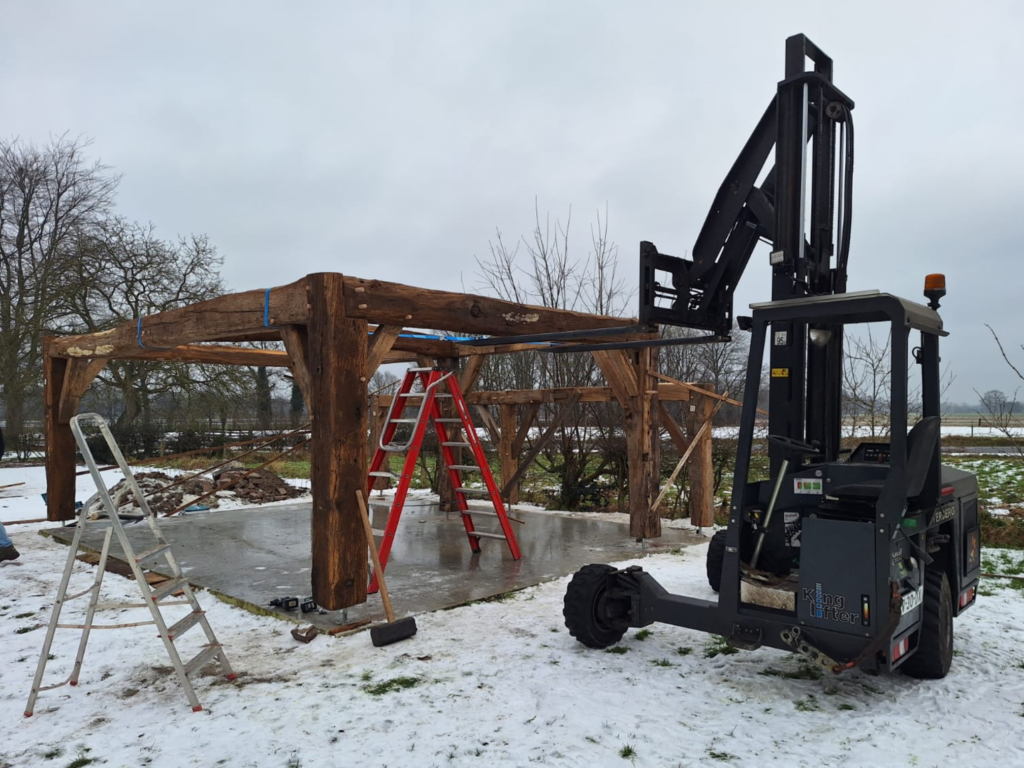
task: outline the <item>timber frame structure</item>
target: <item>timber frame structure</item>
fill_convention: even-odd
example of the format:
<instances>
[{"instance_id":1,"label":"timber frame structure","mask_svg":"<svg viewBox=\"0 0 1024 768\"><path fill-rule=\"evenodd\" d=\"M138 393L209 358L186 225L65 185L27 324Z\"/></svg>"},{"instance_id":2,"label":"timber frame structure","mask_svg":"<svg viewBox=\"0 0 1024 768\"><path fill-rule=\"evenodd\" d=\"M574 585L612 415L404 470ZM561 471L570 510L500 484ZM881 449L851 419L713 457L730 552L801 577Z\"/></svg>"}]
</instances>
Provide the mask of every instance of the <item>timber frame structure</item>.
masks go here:
<instances>
[{"instance_id":1,"label":"timber frame structure","mask_svg":"<svg viewBox=\"0 0 1024 768\"><path fill-rule=\"evenodd\" d=\"M518 458L531 425L543 402L563 404L541 441L556 430L561 417L579 402L618 402L623 410L628 459L630 535L638 539L661 536L660 516L652 510L660 483L660 437L662 425L682 453L689 443L684 431L669 415L661 401L691 400L690 415L703 422L720 396L657 373L657 348L595 349L592 353L609 386L499 392L472 392L486 355L544 349L545 343L468 344L405 333L404 329L444 329L448 332L501 337L538 333L593 331L579 337L585 344L608 342L601 330L617 329L613 340L653 340L649 328L623 337L623 319L519 304L494 298L426 289L332 273L314 273L285 286L236 293L127 322L107 331L46 339L44 352L47 518L56 522L74 518L76 449L69 423L89 385L109 360L128 358L289 368L303 395L312 424L311 456L312 514L312 591L317 604L332 611L366 601L367 550L354 496L367 483L367 441L343 437L371 432L386 400L367 398L367 383L380 365L407 361L458 369L470 405L499 405L500 425L488 414L482 420L500 451L503 493L515 500L518 481L539 450L539 446L521 463ZM690 470L695 525L712 524L710 433ZM249 341L281 341L286 352L236 346ZM517 425L517 406L525 406L522 423Z\"/></svg>"}]
</instances>

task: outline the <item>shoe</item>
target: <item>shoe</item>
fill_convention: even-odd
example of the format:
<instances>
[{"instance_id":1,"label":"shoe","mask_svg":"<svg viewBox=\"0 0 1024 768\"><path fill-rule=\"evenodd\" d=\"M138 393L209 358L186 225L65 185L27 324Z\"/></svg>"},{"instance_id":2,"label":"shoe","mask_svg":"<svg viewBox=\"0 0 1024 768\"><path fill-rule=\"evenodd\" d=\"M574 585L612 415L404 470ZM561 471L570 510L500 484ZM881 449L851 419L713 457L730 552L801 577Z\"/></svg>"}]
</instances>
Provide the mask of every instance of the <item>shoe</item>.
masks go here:
<instances>
[{"instance_id":1,"label":"shoe","mask_svg":"<svg viewBox=\"0 0 1024 768\"><path fill-rule=\"evenodd\" d=\"M20 554L13 545L5 546L7 547L0 548L0 561L17 560L20 556Z\"/></svg>"}]
</instances>

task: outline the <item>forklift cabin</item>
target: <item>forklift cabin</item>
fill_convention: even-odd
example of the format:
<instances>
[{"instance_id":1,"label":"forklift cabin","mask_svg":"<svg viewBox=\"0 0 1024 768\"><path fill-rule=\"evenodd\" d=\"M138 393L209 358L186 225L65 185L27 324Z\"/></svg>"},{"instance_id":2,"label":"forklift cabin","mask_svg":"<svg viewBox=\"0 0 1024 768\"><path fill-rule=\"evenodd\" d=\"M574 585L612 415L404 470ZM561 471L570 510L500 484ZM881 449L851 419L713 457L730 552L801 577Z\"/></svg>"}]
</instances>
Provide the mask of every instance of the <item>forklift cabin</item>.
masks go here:
<instances>
[{"instance_id":1,"label":"forklift cabin","mask_svg":"<svg viewBox=\"0 0 1024 768\"><path fill-rule=\"evenodd\" d=\"M652 576L636 566L618 572L609 566L588 566L576 574L564 601L567 626L582 643L598 648L616 642L628 628L661 622L721 635L734 647L752 651L763 645L798 652L834 674L857 665L872 673L900 668L917 677L943 677L952 660L952 618L973 604L981 569L976 477L940 464L940 402L939 337L946 335L937 308L945 283L938 275L928 277L930 307L876 291L807 297L752 305L750 353L728 528L715 534L708 555L708 580L720 595L717 602L668 593ZM826 441L803 442L801 434L769 434L766 440L773 454L773 479L748 482L765 344L785 345L796 328L815 347L841 346L845 326L883 322L891 333L891 384L890 441L863 441L847 455L840 447L841 421L833 420ZM894 375L920 365L922 407L920 417L908 432L908 376ZM793 376L789 369L772 368L772 384ZM828 393L806 391L807 409ZM911 350L911 339L919 333L920 343Z\"/></svg>"}]
</instances>

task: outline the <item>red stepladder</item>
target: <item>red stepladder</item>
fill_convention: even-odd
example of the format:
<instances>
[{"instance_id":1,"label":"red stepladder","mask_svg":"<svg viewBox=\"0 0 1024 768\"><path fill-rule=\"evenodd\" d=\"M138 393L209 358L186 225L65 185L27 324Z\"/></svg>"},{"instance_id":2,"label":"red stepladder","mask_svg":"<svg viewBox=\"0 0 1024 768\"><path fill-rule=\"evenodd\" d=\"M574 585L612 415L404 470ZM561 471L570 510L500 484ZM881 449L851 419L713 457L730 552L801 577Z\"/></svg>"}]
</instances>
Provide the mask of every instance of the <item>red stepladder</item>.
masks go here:
<instances>
[{"instance_id":1,"label":"red stepladder","mask_svg":"<svg viewBox=\"0 0 1024 768\"><path fill-rule=\"evenodd\" d=\"M382 536L379 551L381 569L385 569L421 449L428 422L432 421L472 552L481 552L481 542L484 538L506 540L513 559L520 560L521 553L501 496L474 427L466 402L453 372L440 369L415 367L408 370L390 406L382 433L368 472L368 497L376 478L386 477L398 482L385 530L374 533ZM473 517L496 517L501 528L497 531L477 530ZM468 448L476 463L470 464L455 463L452 448ZM464 487L463 473L478 472L482 477L484 488ZM470 496L490 500L494 510L470 509L467 501ZM404 452L405 458L401 474L397 475L389 468L391 455ZM439 404L440 399L452 399L457 416L442 417ZM401 424L412 424L412 434L403 442L394 440ZM415 417L403 418L403 411L414 406L416 399L420 402ZM376 578L372 577L368 589L370 593L377 592ZM416 383L421 385L423 391L413 391Z\"/></svg>"}]
</instances>

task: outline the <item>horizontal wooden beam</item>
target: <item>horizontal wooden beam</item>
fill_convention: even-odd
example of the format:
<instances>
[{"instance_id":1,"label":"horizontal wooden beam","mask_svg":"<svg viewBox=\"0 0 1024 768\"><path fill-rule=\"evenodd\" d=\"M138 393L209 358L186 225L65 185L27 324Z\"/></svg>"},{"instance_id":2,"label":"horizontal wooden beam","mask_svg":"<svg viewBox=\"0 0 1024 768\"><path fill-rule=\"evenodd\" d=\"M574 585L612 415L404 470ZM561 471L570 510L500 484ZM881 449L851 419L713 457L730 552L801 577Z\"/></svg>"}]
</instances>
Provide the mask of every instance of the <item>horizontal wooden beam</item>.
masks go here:
<instances>
[{"instance_id":1,"label":"horizontal wooden beam","mask_svg":"<svg viewBox=\"0 0 1024 768\"><path fill-rule=\"evenodd\" d=\"M744 403L724 395L720 395L712 391L707 390L692 384L686 383L658 372L651 372L651 375L661 380L674 386L683 387L692 392L696 392L701 395L726 403L741 407ZM769 411L758 408L756 412L767 417Z\"/></svg>"},{"instance_id":2,"label":"horizontal wooden beam","mask_svg":"<svg viewBox=\"0 0 1024 768\"><path fill-rule=\"evenodd\" d=\"M514 303L495 298L427 289L376 280L369 280L345 276L345 315L363 318L375 323L393 324L419 328L442 328L451 332L484 335L514 335L530 333L610 328L631 324L636 320L602 316Z\"/></svg>"},{"instance_id":3,"label":"horizontal wooden beam","mask_svg":"<svg viewBox=\"0 0 1024 768\"><path fill-rule=\"evenodd\" d=\"M291 367L291 362L287 352L275 350L268 350L221 345L181 345L163 349L143 349L135 350L119 355L117 359L139 359L186 363L237 365L276 367ZM105 360L111 358L101 357Z\"/></svg>"},{"instance_id":4,"label":"horizontal wooden beam","mask_svg":"<svg viewBox=\"0 0 1024 768\"><path fill-rule=\"evenodd\" d=\"M121 357L143 349L163 349L196 342L266 331L268 326L307 323L306 277L291 284L271 289L269 293L264 289L226 295L181 308L163 312L124 323L110 330L88 334L55 338L52 346L52 356L74 358Z\"/></svg>"},{"instance_id":5,"label":"horizontal wooden beam","mask_svg":"<svg viewBox=\"0 0 1024 768\"><path fill-rule=\"evenodd\" d=\"M484 405L505 404L552 403L569 401L576 393L580 394L580 402L609 402L616 399L611 387L569 387L548 389L497 391L475 391L466 396L467 403ZM667 401L687 401L691 398L689 389L669 384L659 384L657 391L659 399Z\"/></svg>"}]
</instances>

